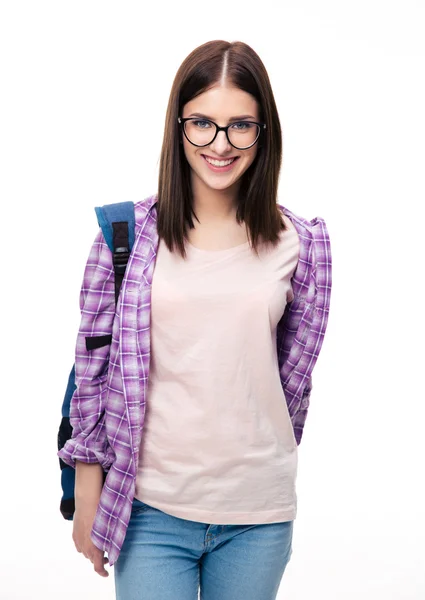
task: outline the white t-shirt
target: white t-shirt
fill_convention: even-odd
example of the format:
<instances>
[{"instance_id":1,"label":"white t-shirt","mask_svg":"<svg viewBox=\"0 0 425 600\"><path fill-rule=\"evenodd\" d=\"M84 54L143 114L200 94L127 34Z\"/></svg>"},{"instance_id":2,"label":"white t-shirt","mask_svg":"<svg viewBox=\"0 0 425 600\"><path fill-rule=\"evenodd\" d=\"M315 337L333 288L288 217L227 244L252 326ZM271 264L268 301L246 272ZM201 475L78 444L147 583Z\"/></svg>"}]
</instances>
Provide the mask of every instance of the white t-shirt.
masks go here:
<instances>
[{"instance_id":1,"label":"white t-shirt","mask_svg":"<svg viewBox=\"0 0 425 600\"><path fill-rule=\"evenodd\" d=\"M247 243L224 250L201 250L187 243L187 260L169 250L160 240L153 277L151 305L151 361L135 495L137 499L176 517L207 523L224 524L259 524L293 520L296 516L297 500L295 486L297 467L297 447L279 375L276 342L276 328L287 302L293 298L290 280L297 266L299 251L298 233L288 217L282 216L289 229L282 231L277 248L261 244L258 258Z\"/></svg>"}]
</instances>

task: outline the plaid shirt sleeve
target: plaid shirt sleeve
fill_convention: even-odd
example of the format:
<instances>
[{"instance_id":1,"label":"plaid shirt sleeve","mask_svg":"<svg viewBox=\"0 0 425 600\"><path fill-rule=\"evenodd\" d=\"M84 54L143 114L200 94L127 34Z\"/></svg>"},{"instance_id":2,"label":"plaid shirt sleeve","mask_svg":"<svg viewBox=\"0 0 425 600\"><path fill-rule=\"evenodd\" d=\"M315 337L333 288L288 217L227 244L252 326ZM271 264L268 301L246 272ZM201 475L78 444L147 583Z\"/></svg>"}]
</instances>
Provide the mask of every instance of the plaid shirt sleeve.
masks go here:
<instances>
[{"instance_id":1,"label":"plaid shirt sleeve","mask_svg":"<svg viewBox=\"0 0 425 600\"><path fill-rule=\"evenodd\" d=\"M310 402L310 396L313 388L312 379L312 372L321 349L328 321L331 287L331 252L329 236L325 222L322 218L317 217L309 223L309 227L299 230L300 240L300 252L298 264L292 279L294 298L287 306L278 329L278 343L280 374L282 384L285 394L297 444L301 441L304 426Z\"/></svg>"},{"instance_id":2,"label":"plaid shirt sleeve","mask_svg":"<svg viewBox=\"0 0 425 600\"><path fill-rule=\"evenodd\" d=\"M73 429L72 436L57 454L65 463L74 468L76 460L87 463L100 463L104 470L108 470L113 461L112 451L107 442L105 427L105 401L107 390L107 381L110 345L88 351L86 347L86 336L111 335L115 312L114 271L112 261L112 254L105 241L100 229L89 254L84 274L80 295L81 321L76 343L75 366L75 377L76 389L71 400L70 409L70 423Z\"/></svg>"}]
</instances>

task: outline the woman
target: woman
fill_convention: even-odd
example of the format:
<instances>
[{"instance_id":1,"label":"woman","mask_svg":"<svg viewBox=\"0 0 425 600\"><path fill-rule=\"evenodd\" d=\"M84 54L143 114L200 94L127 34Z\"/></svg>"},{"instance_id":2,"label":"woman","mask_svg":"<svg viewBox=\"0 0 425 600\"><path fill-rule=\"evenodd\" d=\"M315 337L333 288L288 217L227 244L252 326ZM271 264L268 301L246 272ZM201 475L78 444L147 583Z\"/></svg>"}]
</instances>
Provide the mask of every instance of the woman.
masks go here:
<instances>
[{"instance_id":1,"label":"woman","mask_svg":"<svg viewBox=\"0 0 425 600\"><path fill-rule=\"evenodd\" d=\"M282 149L281 128L268 75L258 55L246 43L213 41L196 48L182 63L173 83L167 111L157 194L135 205L136 236L115 313L112 256L100 231L86 266L81 297L82 320L76 349L76 389L71 406L73 437L58 454L68 464L76 468L74 538L77 549L90 559L99 575L108 576L103 564L114 565L117 599L196 600L200 586L203 600L274 600L291 553L296 504L297 446L300 442L312 387L311 375L322 345L328 317L331 280L330 240L323 219L304 220L276 202ZM113 334L110 346L87 351L84 336Z\"/></svg>"}]
</instances>

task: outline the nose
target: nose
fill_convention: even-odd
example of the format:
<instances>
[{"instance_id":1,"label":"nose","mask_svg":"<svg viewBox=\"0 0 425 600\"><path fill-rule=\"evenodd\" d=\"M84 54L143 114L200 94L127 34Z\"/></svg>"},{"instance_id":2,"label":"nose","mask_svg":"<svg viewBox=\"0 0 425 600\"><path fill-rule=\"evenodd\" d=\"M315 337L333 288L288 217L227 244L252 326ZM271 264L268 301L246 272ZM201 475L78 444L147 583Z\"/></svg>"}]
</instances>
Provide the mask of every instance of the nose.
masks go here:
<instances>
[{"instance_id":1,"label":"nose","mask_svg":"<svg viewBox=\"0 0 425 600\"><path fill-rule=\"evenodd\" d=\"M218 155L222 155L227 153L233 149L227 138L225 131L219 131L215 139L210 146L211 150Z\"/></svg>"}]
</instances>

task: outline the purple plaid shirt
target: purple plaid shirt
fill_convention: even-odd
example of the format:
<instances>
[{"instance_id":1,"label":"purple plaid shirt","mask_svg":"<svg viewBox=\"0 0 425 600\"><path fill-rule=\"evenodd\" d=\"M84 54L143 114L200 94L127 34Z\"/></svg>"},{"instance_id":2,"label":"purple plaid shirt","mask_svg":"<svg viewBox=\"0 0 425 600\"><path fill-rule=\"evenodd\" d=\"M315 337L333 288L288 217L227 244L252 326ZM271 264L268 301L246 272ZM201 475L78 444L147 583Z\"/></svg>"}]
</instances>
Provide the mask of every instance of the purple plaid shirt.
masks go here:
<instances>
[{"instance_id":1,"label":"purple plaid shirt","mask_svg":"<svg viewBox=\"0 0 425 600\"><path fill-rule=\"evenodd\" d=\"M91 532L91 539L98 548L107 552L110 566L116 562L124 541L131 513L145 411L150 359L150 327L151 287L159 239L157 231L156 195L135 204L136 228L134 246L130 256L118 303L115 308L112 256L100 230L92 247L85 270L80 299L81 322L76 345L76 390L71 401L70 422L73 428L72 437L57 454L64 462L75 468L75 460L87 463L100 463L107 474ZM310 221L297 216L283 206L277 205L296 227L300 240L299 260L291 281L294 298L287 306L277 328L277 345L280 376L297 442L300 443L312 388L312 371L320 351L328 320L331 286L331 255L329 238L324 219L317 217ZM86 351L85 337L112 334L111 346Z\"/></svg>"}]
</instances>

